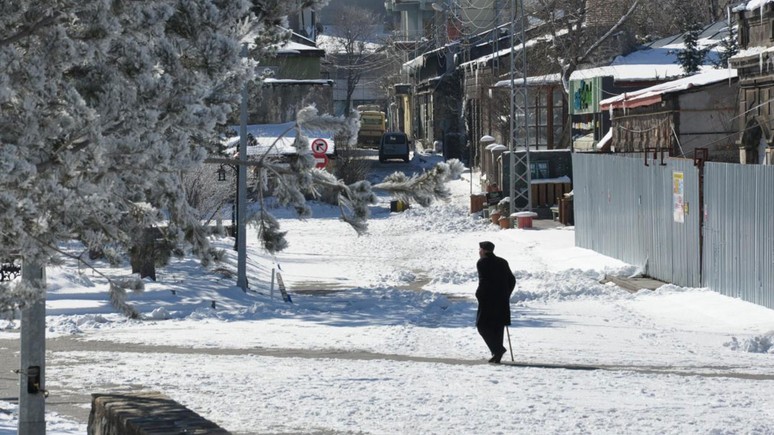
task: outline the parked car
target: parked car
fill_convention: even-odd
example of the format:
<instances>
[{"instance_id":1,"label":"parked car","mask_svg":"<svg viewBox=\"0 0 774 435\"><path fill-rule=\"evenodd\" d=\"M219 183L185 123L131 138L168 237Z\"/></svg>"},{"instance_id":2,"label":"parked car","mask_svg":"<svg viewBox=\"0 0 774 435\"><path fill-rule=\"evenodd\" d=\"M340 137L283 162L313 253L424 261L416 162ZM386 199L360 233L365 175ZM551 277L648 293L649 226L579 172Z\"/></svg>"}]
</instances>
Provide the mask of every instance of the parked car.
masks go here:
<instances>
[{"instance_id":1,"label":"parked car","mask_svg":"<svg viewBox=\"0 0 774 435\"><path fill-rule=\"evenodd\" d=\"M389 159L403 159L405 163L409 161L410 141L405 133L397 132L389 132L382 135L379 148L379 161L383 162Z\"/></svg>"}]
</instances>

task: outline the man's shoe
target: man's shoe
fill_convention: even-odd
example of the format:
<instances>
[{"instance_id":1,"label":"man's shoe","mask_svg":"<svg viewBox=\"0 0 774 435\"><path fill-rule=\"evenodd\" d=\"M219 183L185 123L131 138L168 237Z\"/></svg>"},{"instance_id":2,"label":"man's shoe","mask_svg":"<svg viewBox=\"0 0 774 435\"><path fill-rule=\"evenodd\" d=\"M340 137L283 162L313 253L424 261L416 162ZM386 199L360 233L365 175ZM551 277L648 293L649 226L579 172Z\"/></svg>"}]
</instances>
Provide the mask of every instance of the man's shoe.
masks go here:
<instances>
[{"instance_id":1,"label":"man's shoe","mask_svg":"<svg viewBox=\"0 0 774 435\"><path fill-rule=\"evenodd\" d=\"M498 364L501 362L502 356L506 353L506 349L504 347L501 352L495 355L490 361L491 362L497 364Z\"/></svg>"}]
</instances>

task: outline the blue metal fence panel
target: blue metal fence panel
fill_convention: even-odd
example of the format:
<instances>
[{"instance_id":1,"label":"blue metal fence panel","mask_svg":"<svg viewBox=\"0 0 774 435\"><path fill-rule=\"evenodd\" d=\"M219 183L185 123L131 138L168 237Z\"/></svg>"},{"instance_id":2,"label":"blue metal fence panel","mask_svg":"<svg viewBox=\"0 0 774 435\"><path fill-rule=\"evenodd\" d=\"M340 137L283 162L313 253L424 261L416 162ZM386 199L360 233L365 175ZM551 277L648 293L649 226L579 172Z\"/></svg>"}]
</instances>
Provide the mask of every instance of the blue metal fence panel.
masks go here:
<instances>
[{"instance_id":1,"label":"blue metal fence panel","mask_svg":"<svg viewBox=\"0 0 774 435\"><path fill-rule=\"evenodd\" d=\"M575 233L577 246L587 248L634 265L644 264L641 247L643 242L641 232L632 230L632 226L639 222L638 216L632 213L638 210L637 205L639 198L630 192L642 183L637 172L631 172L631 168L638 163L636 159L579 154L573 156L573 177Z\"/></svg>"},{"instance_id":2,"label":"blue metal fence panel","mask_svg":"<svg viewBox=\"0 0 774 435\"><path fill-rule=\"evenodd\" d=\"M744 165L717 163L707 163L705 175L705 198L704 251L702 284L725 295L736 297L774 309L774 202L771 194L774 190L774 167L758 165Z\"/></svg>"},{"instance_id":3,"label":"blue metal fence panel","mask_svg":"<svg viewBox=\"0 0 774 435\"><path fill-rule=\"evenodd\" d=\"M700 267L699 234L700 228L698 171L689 160L667 159L664 165L651 160L647 167L642 159L616 156L587 155L575 153L573 160L576 245L590 249L637 266L647 266L646 272L649 276L679 285L695 287L700 285ZM675 213L675 205L678 198L688 207L680 208L680 220ZM676 180L681 181L676 188Z\"/></svg>"}]
</instances>

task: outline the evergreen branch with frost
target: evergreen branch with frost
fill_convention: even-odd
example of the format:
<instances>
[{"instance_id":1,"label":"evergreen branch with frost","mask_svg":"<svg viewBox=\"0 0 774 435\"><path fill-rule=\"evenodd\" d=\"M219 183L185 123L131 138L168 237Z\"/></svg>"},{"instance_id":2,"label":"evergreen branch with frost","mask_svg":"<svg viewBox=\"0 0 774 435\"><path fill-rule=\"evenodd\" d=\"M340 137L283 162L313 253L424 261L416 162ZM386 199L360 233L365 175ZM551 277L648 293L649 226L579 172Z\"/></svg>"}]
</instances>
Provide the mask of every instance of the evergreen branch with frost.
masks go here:
<instances>
[{"instance_id":1,"label":"evergreen branch with frost","mask_svg":"<svg viewBox=\"0 0 774 435\"><path fill-rule=\"evenodd\" d=\"M327 131L349 138L355 137L359 126L356 116L338 117L324 114L320 115L314 106L308 106L298 112L295 124L296 135L293 144L296 153L289 163L283 163L271 158L267 151L258 161L247 162L247 165L258 168L262 174L259 178L259 193L263 190L263 186L267 184L264 178L270 176L274 181L274 195L281 206L291 206L301 220L311 217L311 209L307 203L307 196L315 198L320 196L320 189L324 188L336 192L341 212L341 219L350 225L359 235L367 231L368 204L376 203L376 197L370 190L370 184L358 184L354 190L329 173L315 168L315 163L309 145L311 140L305 135L305 131ZM249 218L259 227L259 240L264 248L272 254L287 248L286 233L279 230L279 224L273 216L266 211L262 192L259 199L260 212Z\"/></svg>"},{"instance_id":2,"label":"evergreen branch with frost","mask_svg":"<svg viewBox=\"0 0 774 435\"><path fill-rule=\"evenodd\" d=\"M23 0L0 5L0 126L0 229L0 258L14 257L48 266L57 261L56 247L64 241L79 240L88 250L106 252L114 262L127 252L137 233L167 220L170 239L190 243L205 264L212 256L197 215L188 204L181 174L202 164L206 157L219 151L218 134L238 105L243 84L254 77L254 62L241 59L242 39L248 29L257 33L250 51L259 55L272 49L271 41L281 41L288 36L282 25L294 7L325 5L325 0L175 0L156 2L106 2L99 0L58 0L55 14L47 2ZM0 287L0 306L11 309L33 299L27 290L5 286Z\"/></svg>"},{"instance_id":3,"label":"evergreen branch with frost","mask_svg":"<svg viewBox=\"0 0 774 435\"><path fill-rule=\"evenodd\" d=\"M441 162L426 172L410 177L402 173L397 172L387 177L381 183L374 185L372 189L378 189L388 191L398 199L408 203L416 203L424 207L429 205L435 200L447 200L451 194L446 185L447 181L458 178L464 169L464 165L457 159L453 159L446 162Z\"/></svg>"},{"instance_id":4,"label":"evergreen branch with frost","mask_svg":"<svg viewBox=\"0 0 774 435\"><path fill-rule=\"evenodd\" d=\"M111 281L109 287L109 298L112 306L131 319L139 319L141 316L139 312L131 305L126 300L126 289L132 289L136 291L142 291L143 287L141 280L128 280L126 281Z\"/></svg>"},{"instance_id":5,"label":"evergreen branch with frost","mask_svg":"<svg viewBox=\"0 0 774 435\"><path fill-rule=\"evenodd\" d=\"M279 223L275 217L262 208L259 213L258 222L258 236L259 240L265 249L272 254L284 250L288 245L286 238L285 240L286 231L280 231L280 227Z\"/></svg>"},{"instance_id":6,"label":"evergreen branch with frost","mask_svg":"<svg viewBox=\"0 0 774 435\"><path fill-rule=\"evenodd\" d=\"M8 284L4 283L0 283L0 313L13 310L16 308L22 309L43 299L45 294L45 290L34 286L34 285L25 281L19 281L21 282Z\"/></svg>"}]
</instances>

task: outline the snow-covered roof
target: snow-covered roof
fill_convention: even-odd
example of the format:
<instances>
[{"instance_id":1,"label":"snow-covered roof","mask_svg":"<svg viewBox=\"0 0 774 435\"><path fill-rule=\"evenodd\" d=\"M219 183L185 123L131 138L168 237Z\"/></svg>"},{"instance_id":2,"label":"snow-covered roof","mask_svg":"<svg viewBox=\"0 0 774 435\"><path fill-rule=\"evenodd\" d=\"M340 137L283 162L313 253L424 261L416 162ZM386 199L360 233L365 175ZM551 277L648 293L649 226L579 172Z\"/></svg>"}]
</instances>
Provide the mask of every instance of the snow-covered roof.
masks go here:
<instances>
[{"instance_id":1,"label":"snow-covered roof","mask_svg":"<svg viewBox=\"0 0 774 435\"><path fill-rule=\"evenodd\" d=\"M665 94L683 91L690 88L703 86L716 83L733 78L737 77L737 69L715 69L709 71L670 81L632 92L627 92L623 94L608 98L600 101L600 107L604 110L611 106L615 108L619 107L623 105L629 108L648 105L661 100L661 96Z\"/></svg>"},{"instance_id":2,"label":"snow-covered roof","mask_svg":"<svg viewBox=\"0 0 774 435\"><path fill-rule=\"evenodd\" d=\"M759 55L763 53L768 52L774 51L774 47L758 46L754 46L744 49L740 49L736 54L731 57L731 59L736 59Z\"/></svg>"},{"instance_id":3,"label":"snow-covered roof","mask_svg":"<svg viewBox=\"0 0 774 435\"><path fill-rule=\"evenodd\" d=\"M277 54L299 54L303 52L309 53L322 50L319 47L315 46L315 42L297 33L292 32L292 36L281 46L277 46ZM240 41L247 44L249 49L255 49L255 40L259 35L262 29L257 26L243 36Z\"/></svg>"},{"instance_id":4,"label":"snow-covered roof","mask_svg":"<svg viewBox=\"0 0 774 435\"><path fill-rule=\"evenodd\" d=\"M527 40L524 44L519 43L511 50L511 46L498 51L472 60L461 64L461 67L466 68L479 67L486 66L488 62L494 59L509 55L512 50L514 53L519 53L525 45L528 48L543 42L551 41L554 37L550 34L546 34L544 35ZM565 28L557 32L557 36L565 35L568 32Z\"/></svg>"},{"instance_id":5,"label":"snow-covered roof","mask_svg":"<svg viewBox=\"0 0 774 435\"><path fill-rule=\"evenodd\" d=\"M309 45L290 40L292 41L289 41L281 47L277 49L277 54L299 54L305 52L320 51L322 47L316 47L312 45Z\"/></svg>"},{"instance_id":6,"label":"snow-covered roof","mask_svg":"<svg viewBox=\"0 0 774 435\"><path fill-rule=\"evenodd\" d=\"M535 86L551 84L556 84L561 83L561 74L557 73L547 75L535 76L527 77L527 82L528 86ZM509 87L511 80L503 80L495 83L494 87ZM513 81L515 81L517 87L523 85L523 78L517 78Z\"/></svg>"},{"instance_id":7,"label":"snow-covered roof","mask_svg":"<svg viewBox=\"0 0 774 435\"><path fill-rule=\"evenodd\" d=\"M319 48L324 50L328 54L347 54L345 47L346 45L346 39L341 37L322 34L317 37L317 44ZM371 42L363 42L364 46L362 51L365 53L374 53L382 49L384 45Z\"/></svg>"},{"instance_id":8,"label":"snow-covered roof","mask_svg":"<svg viewBox=\"0 0 774 435\"><path fill-rule=\"evenodd\" d=\"M751 0L739 5L732 10L735 12L746 10L753 10L758 8L762 9L765 4L773 2L774 0Z\"/></svg>"},{"instance_id":9,"label":"snow-covered roof","mask_svg":"<svg viewBox=\"0 0 774 435\"><path fill-rule=\"evenodd\" d=\"M258 145L246 147L248 156L253 155L263 155L272 145L276 140L276 144L270 151L269 155L289 155L296 154L296 150L293 146L296 133L293 122L277 124L255 124L247 126L247 133L256 139ZM312 141L316 139L323 139L327 142L328 146L326 154L333 154L335 150L335 143L331 132L311 129L303 129L303 133L309 138L310 150ZM226 148L237 148L239 141L239 136L237 135L226 140L225 144ZM239 126L232 126L234 131L239 132Z\"/></svg>"},{"instance_id":10,"label":"snow-covered roof","mask_svg":"<svg viewBox=\"0 0 774 435\"><path fill-rule=\"evenodd\" d=\"M304 84L319 85L323 85L332 86L335 80L329 79L283 79L267 78L263 80L263 84L290 84L297 85Z\"/></svg>"},{"instance_id":11,"label":"snow-covered roof","mask_svg":"<svg viewBox=\"0 0 774 435\"><path fill-rule=\"evenodd\" d=\"M425 59L431 55L446 50L451 53L456 52L460 43L459 41L452 41L444 45L436 48L432 50L427 51L412 59L402 64L402 69L405 71L409 71L417 69L423 67L425 64Z\"/></svg>"},{"instance_id":12,"label":"snow-covered roof","mask_svg":"<svg viewBox=\"0 0 774 435\"><path fill-rule=\"evenodd\" d=\"M577 70L570 76L571 80L589 79L596 77L612 76L616 81L661 80L679 77L684 74L682 67L677 61L677 54L684 49L683 34L680 34L652 42L643 49L635 51L626 56L620 56L607 66ZM728 36L728 25L724 22L717 22L706 27L699 35L697 43L699 49L706 48L710 49L701 70L705 71L713 68L713 63L717 61L718 55L717 47L721 40Z\"/></svg>"},{"instance_id":13,"label":"snow-covered roof","mask_svg":"<svg viewBox=\"0 0 774 435\"><path fill-rule=\"evenodd\" d=\"M402 71L410 71L418 69L424 66L425 62L425 56L420 55L402 64Z\"/></svg>"}]
</instances>

